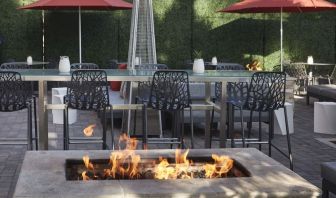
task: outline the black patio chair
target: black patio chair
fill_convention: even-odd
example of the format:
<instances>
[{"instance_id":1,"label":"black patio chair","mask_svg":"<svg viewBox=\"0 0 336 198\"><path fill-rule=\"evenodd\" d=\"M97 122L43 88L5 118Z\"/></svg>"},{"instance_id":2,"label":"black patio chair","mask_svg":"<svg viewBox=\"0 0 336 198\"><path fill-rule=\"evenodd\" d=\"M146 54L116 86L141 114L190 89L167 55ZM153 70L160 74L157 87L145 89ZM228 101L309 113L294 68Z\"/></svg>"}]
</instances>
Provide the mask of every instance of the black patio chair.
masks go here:
<instances>
[{"instance_id":1,"label":"black patio chair","mask_svg":"<svg viewBox=\"0 0 336 198\"><path fill-rule=\"evenodd\" d=\"M216 67L216 71L224 72L227 71L233 70L237 71L241 70L241 71L246 69L241 65L237 64L221 64L219 63ZM213 98L213 101L214 103L221 98L222 83L221 82L216 82L215 85L215 98ZM219 141L219 138L213 138L213 133L214 129L212 128L210 131L210 148L213 140L218 141ZM212 109L211 118L211 127L215 126L214 125L214 108ZM234 92L238 93L242 90L231 90ZM235 87L238 89L241 87Z\"/></svg>"},{"instance_id":2,"label":"black patio chair","mask_svg":"<svg viewBox=\"0 0 336 198\"><path fill-rule=\"evenodd\" d=\"M293 171L293 162L290 139L288 122L287 113L287 109L285 105L286 77L285 72L258 72L253 74L250 84L247 86L246 82L240 83L229 83L232 88L236 90L247 90L247 96L245 97L246 93L241 92L228 98L229 110L230 111L229 118L229 132L231 135L231 139L232 147L234 147L237 140L242 142L243 147L249 144L259 144L259 150L262 144L268 144L269 148L269 156L271 156L271 151L273 147L290 160L290 167ZM282 107L284 111L288 151L288 155L272 143L274 136L274 111ZM249 122L252 122L253 113L258 113L259 119L259 136L258 140L247 138L245 137L244 124L244 119L245 115L243 113L244 109L250 112L249 118ZM242 139L235 139L231 129L232 124L234 117L234 107L239 108L240 116ZM262 141L261 130L261 119L262 113L268 113L269 130L268 141ZM249 130L249 135L251 132L249 128Z\"/></svg>"},{"instance_id":3,"label":"black patio chair","mask_svg":"<svg viewBox=\"0 0 336 198\"><path fill-rule=\"evenodd\" d=\"M74 63L73 64L72 63L70 67L72 70L81 69L99 69L99 66L97 64L93 63Z\"/></svg>"},{"instance_id":4,"label":"black patio chair","mask_svg":"<svg viewBox=\"0 0 336 198\"><path fill-rule=\"evenodd\" d=\"M135 104L148 102L149 100L151 85L151 81L140 81L135 83L139 84L138 85L137 94L135 97ZM164 64L143 64L135 66L135 69L140 70L147 71L166 70L168 69L168 66ZM137 111L135 109L134 111L133 128L133 132L135 135L136 129L136 125L137 121L136 119L137 115ZM159 111L160 131L160 136L161 138L163 134L162 123L162 116L161 111Z\"/></svg>"},{"instance_id":5,"label":"black patio chair","mask_svg":"<svg viewBox=\"0 0 336 198\"><path fill-rule=\"evenodd\" d=\"M112 115L112 109L109 102L108 86L107 79L107 75L105 71L101 70L93 69L95 70L75 70L72 74L71 81L68 83L67 94L64 99L65 103L64 118L64 149L67 150L69 149L69 144L92 143L102 143L102 148L105 149L107 148L106 139L106 112L109 107ZM82 110L95 111L101 113L103 122L103 138L70 138L69 135L68 112L69 108L73 109ZM114 143L113 127L111 128L112 144ZM113 117L111 117L111 121L112 127L113 125Z\"/></svg>"},{"instance_id":6,"label":"black patio chair","mask_svg":"<svg viewBox=\"0 0 336 198\"><path fill-rule=\"evenodd\" d=\"M4 63L0 65L0 69L2 70L6 69L7 70L22 69L31 69L31 65L29 65L26 63L9 62L8 62L6 63Z\"/></svg>"},{"instance_id":7,"label":"black patio chair","mask_svg":"<svg viewBox=\"0 0 336 198\"><path fill-rule=\"evenodd\" d=\"M27 138L1 138L1 142L0 144L4 145L9 144L9 145L16 144L27 144L27 148L32 151L33 147L33 142L35 139L35 146L37 151L38 147L37 124L35 121L35 137L33 137L32 129L33 121L32 115L33 111L36 112L36 104L33 104L33 98L30 87L30 83L22 81L20 73L12 71L0 71L0 112L13 112L22 110L27 109L28 116L27 123ZM35 119L36 122L36 116Z\"/></svg>"},{"instance_id":8,"label":"black patio chair","mask_svg":"<svg viewBox=\"0 0 336 198\"><path fill-rule=\"evenodd\" d=\"M162 70L154 72L148 103L145 102L143 108L143 147L147 149L147 144L170 144L171 146L176 143L180 147L184 148L184 109L191 108L190 104L191 104L188 73L184 71L178 71ZM148 138L147 133L147 107L160 111L167 111L173 113L173 127L172 134L171 138ZM190 115L192 121L192 112Z\"/></svg>"}]
</instances>

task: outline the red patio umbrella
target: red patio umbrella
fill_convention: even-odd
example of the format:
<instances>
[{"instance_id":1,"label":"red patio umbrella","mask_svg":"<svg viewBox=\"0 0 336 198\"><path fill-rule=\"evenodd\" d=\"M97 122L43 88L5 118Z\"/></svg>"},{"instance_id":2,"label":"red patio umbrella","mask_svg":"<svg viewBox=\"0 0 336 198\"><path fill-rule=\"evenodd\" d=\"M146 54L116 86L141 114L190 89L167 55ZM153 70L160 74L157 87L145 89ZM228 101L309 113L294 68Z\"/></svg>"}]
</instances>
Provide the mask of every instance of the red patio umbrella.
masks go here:
<instances>
[{"instance_id":1,"label":"red patio umbrella","mask_svg":"<svg viewBox=\"0 0 336 198\"><path fill-rule=\"evenodd\" d=\"M242 13L276 13L281 12L280 37L280 43L281 49L280 53L281 71L283 70L283 31L282 12L314 12L330 10L336 10L336 4L323 0L245 0L240 2L233 4L232 5L219 11L219 12Z\"/></svg>"},{"instance_id":2,"label":"red patio umbrella","mask_svg":"<svg viewBox=\"0 0 336 198\"><path fill-rule=\"evenodd\" d=\"M20 9L35 9L42 10L65 9L78 9L79 15L79 55L80 63L82 62L81 31L81 10L121 10L132 9L133 5L130 3L120 0L40 0L38 1L30 4L19 8Z\"/></svg>"}]
</instances>

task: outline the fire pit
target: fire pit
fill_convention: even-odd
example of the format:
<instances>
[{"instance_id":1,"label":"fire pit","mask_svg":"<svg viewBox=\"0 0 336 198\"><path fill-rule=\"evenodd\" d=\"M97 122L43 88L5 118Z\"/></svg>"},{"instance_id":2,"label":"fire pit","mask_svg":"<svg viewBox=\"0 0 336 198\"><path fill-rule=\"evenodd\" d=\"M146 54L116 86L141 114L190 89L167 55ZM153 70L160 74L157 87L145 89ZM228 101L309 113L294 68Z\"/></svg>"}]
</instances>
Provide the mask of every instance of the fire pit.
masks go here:
<instances>
[{"instance_id":1,"label":"fire pit","mask_svg":"<svg viewBox=\"0 0 336 198\"><path fill-rule=\"evenodd\" d=\"M25 156L21 171L15 191L14 197L111 197L115 198L122 197L209 197L267 197L271 196L276 197L316 197L320 195L320 190L316 187L282 165L255 149L251 148L236 148L232 149L211 149L190 150L187 159L195 164L197 172L202 175L192 178L182 178L172 179L168 178L158 179L154 178L153 173L148 176L139 175L133 179L119 176L113 179L110 177L101 178L107 180L96 180L88 173L84 175L91 177L89 181L83 181L81 177L83 171L89 171L84 164L82 158L88 156L93 158L87 161L93 165L94 171L99 171L104 173L104 169L111 169L110 159L111 155L111 151L28 151ZM142 150L140 151L133 151L135 155L139 155L145 164L153 160L159 162L166 158L172 167L176 166L176 152L183 156L186 151L162 150ZM226 156L233 161L230 171L215 178L206 178L202 168L207 164L216 164L212 155L222 156ZM142 169L141 162L138 168ZM216 171L221 167L218 165ZM201 166L196 165L201 162ZM148 169L144 168L141 172ZM191 171L195 167L191 167Z\"/></svg>"}]
</instances>

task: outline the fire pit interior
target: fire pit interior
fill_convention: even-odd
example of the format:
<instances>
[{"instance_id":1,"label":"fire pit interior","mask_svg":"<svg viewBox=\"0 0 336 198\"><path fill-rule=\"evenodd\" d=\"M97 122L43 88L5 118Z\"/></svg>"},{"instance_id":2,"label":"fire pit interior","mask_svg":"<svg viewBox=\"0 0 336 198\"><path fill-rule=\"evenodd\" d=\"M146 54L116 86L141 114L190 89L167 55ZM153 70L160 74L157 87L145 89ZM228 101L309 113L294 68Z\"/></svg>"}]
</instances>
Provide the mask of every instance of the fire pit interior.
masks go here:
<instances>
[{"instance_id":1,"label":"fire pit interior","mask_svg":"<svg viewBox=\"0 0 336 198\"><path fill-rule=\"evenodd\" d=\"M142 159L137 168L137 172L132 176L126 172L133 172L128 170L129 165L131 167L129 163L123 163L122 166L125 171L123 176L120 172L116 172L115 176L112 175L110 171L112 166L109 159L99 159L89 160L92 165L91 170L86 167L83 160L75 159L66 159L66 180L112 180L116 179L120 180L139 179L172 179L205 178L214 178L237 177L250 177L251 175L249 171L240 163L232 158L232 166L227 172L220 174L215 174L209 175L205 169L208 165L210 170L211 164L215 164L215 160L210 157L191 157L187 159L193 163L190 166L185 164L178 164L180 170L176 170L176 164L174 158L168 158L164 161L157 159ZM167 177L162 176L160 177L156 174L156 170L158 170L161 162L166 163L166 160L170 165L164 168L167 170L162 170ZM220 172L221 167L219 166L212 166ZM169 167L171 171L171 175L178 174L175 176L169 176Z\"/></svg>"},{"instance_id":2,"label":"fire pit interior","mask_svg":"<svg viewBox=\"0 0 336 198\"><path fill-rule=\"evenodd\" d=\"M119 139L119 150L111 152L109 159L100 159L90 160L89 155L84 155L82 160L76 159L67 159L65 169L67 180L125 180L148 179L158 179L162 180L173 179L192 179L196 178L203 179L234 177L249 177L250 175L249 171L243 166L235 160L225 155L219 155L213 154L210 156L188 156L189 150L183 151L179 149L175 149L175 156L155 157L157 158L142 156L135 153L137 146L137 140L134 138L129 138L126 134L122 134Z\"/></svg>"}]
</instances>

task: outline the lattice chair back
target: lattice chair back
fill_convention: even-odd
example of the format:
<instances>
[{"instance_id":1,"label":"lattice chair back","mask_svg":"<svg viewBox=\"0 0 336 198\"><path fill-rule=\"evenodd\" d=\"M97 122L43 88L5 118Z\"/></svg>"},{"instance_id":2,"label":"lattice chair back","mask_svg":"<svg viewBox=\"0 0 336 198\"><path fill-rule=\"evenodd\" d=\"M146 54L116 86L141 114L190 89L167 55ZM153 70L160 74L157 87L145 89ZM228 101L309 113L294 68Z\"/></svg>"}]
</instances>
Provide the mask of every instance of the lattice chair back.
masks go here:
<instances>
[{"instance_id":1,"label":"lattice chair back","mask_svg":"<svg viewBox=\"0 0 336 198\"><path fill-rule=\"evenodd\" d=\"M262 112L265 112L275 110L284 107L285 101L286 79L286 74L283 72L257 72L253 74L249 87L248 94L245 105L245 109Z\"/></svg>"},{"instance_id":2,"label":"lattice chair back","mask_svg":"<svg viewBox=\"0 0 336 198\"><path fill-rule=\"evenodd\" d=\"M21 110L27 108L27 103L29 99L31 99L32 95L30 87L28 83L21 80L21 76L20 73L11 71L0 71L0 111L3 112L9 112Z\"/></svg>"},{"instance_id":3,"label":"lattice chair back","mask_svg":"<svg viewBox=\"0 0 336 198\"><path fill-rule=\"evenodd\" d=\"M160 110L175 111L182 110L182 109L190 107L191 102L190 98L190 94L188 73L184 71L177 71L161 70L155 72L153 76L148 106L152 107L154 109Z\"/></svg>"},{"instance_id":4,"label":"lattice chair back","mask_svg":"<svg viewBox=\"0 0 336 198\"><path fill-rule=\"evenodd\" d=\"M237 70L245 70L245 68L241 65L235 64L231 65L227 64L223 65L219 64L216 66L216 70L219 71ZM217 99L220 98L221 94L222 87L222 83L218 82L216 82L215 85L215 95ZM231 85L234 86L238 86L236 85Z\"/></svg>"},{"instance_id":5,"label":"lattice chair back","mask_svg":"<svg viewBox=\"0 0 336 198\"><path fill-rule=\"evenodd\" d=\"M97 64L93 63L74 63L72 64L71 64L70 68L74 70L79 69L99 69L99 66Z\"/></svg>"},{"instance_id":6,"label":"lattice chair back","mask_svg":"<svg viewBox=\"0 0 336 198\"><path fill-rule=\"evenodd\" d=\"M65 98L65 102L68 106L70 108L84 110L98 110L105 109L109 104L109 99L107 77L106 72L102 70L75 70L72 74L71 80L68 86L67 91L67 95Z\"/></svg>"},{"instance_id":7,"label":"lattice chair back","mask_svg":"<svg viewBox=\"0 0 336 198\"><path fill-rule=\"evenodd\" d=\"M138 92L137 94L139 98L146 101L147 99L147 102L149 97L151 86L151 81L140 81L142 82L138 82ZM142 64L136 66L136 69L141 70L167 70L168 68L168 66L164 64Z\"/></svg>"},{"instance_id":8,"label":"lattice chair back","mask_svg":"<svg viewBox=\"0 0 336 198\"><path fill-rule=\"evenodd\" d=\"M284 72L290 76L293 77L300 79L303 79L307 77L308 76L306 71L306 67L305 64L286 64L284 68Z\"/></svg>"},{"instance_id":9,"label":"lattice chair back","mask_svg":"<svg viewBox=\"0 0 336 198\"><path fill-rule=\"evenodd\" d=\"M31 66L25 63L18 63L14 62L10 62L8 63L4 63L0 65L0 69L31 69Z\"/></svg>"},{"instance_id":10,"label":"lattice chair back","mask_svg":"<svg viewBox=\"0 0 336 198\"><path fill-rule=\"evenodd\" d=\"M248 95L249 87L249 83L247 82L228 82L227 85L227 102L229 102L235 104L245 104Z\"/></svg>"}]
</instances>

